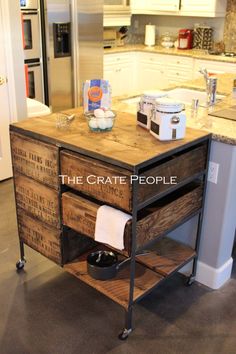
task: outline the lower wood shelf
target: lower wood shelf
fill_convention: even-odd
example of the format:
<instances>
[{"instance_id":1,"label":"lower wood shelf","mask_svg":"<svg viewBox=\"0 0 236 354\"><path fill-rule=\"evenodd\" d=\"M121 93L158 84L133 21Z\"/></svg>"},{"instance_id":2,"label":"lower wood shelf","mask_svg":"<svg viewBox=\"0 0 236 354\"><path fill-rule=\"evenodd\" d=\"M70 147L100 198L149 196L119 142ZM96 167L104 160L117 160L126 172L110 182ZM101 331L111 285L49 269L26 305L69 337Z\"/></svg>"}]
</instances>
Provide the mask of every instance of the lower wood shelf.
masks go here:
<instances>
[{"instance_id":1,"label":"lower wood shelf","mask_svg":"<svg viewBox=\"0 0 236 354\"><path fill-rule=\"evenodd\" d=\"M89 251L78 258L72 262L65 265L64 269L86 283L91 286L122 306L127 309L129 301L130 273L130 265L129 263L123 266L118 272L117 276L114 278L109 280L103 281L93 279L87 272L87 264L86 260L88 253L95 251L97 249L104 249L105 247L100 246L95 249ZM136 263L135 281L134 294L134 303L147 292L154 287L163 280L163 276L162 276L142 265L143 264Z\"/></svg>"},{"instance_id":2,"label":"lower wood shelf","mask_svg":"<svg viewBox=\"0 0 236 354\"><path fill-rule=\"evenodd\" d=\"M186 263L196 256L196 252L192 248L181 243L173 240L167 237L163 237L156 242L154 247L147 253L143 255L136 256L137 261L143 264L154 271L166 277L170 275L176 271L180 268Z\"/></svg>"},{"instance_id":3,"label":"lower wood shelf","mask_svg":"<svg viewBox=\"0 0 236 354\"><path fill-rule=\"evenodd\" d=\"M136 256L135 280L134 295L133 301L136 302L141 298L165 278L175 272L185 264L195 257L196 253L192 248L183 244L166 237L165 237L157 241L154 248L148 253ZM108 249L105 245L100 245L95 248L85 253L73 261L64 265L64 269L86 283L91 286L122 306L127 309L129 302L130 272L130 264L128 263L123 266L118 272L116 277L110 280L102 281L93 279L87 272L87 264L86 260L89 253L97 250ZM120 261L126 257L119 255Z\"/></svg>"}]
</instances>

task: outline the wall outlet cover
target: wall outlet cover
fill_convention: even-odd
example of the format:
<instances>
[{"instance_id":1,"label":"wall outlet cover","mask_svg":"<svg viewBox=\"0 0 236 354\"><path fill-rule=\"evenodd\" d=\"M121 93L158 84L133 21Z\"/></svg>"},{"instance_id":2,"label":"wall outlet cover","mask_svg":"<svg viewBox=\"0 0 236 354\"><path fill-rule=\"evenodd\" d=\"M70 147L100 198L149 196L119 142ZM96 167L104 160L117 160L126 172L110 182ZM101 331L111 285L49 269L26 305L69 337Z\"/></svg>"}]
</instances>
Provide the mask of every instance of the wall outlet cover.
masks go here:
<instances>
[{"instance_id":1,"label":"wall outlet cover","mask_svg":"<svg viewBox=\"0 0 236 354\"><path fill-rule=\"evenodd\" d=\"M219 164L215 162L211 161L209 163L208 174L208 178L207 178L209 182L211 182L217 184L219 168Z\"/></svg>"}]
</instances>

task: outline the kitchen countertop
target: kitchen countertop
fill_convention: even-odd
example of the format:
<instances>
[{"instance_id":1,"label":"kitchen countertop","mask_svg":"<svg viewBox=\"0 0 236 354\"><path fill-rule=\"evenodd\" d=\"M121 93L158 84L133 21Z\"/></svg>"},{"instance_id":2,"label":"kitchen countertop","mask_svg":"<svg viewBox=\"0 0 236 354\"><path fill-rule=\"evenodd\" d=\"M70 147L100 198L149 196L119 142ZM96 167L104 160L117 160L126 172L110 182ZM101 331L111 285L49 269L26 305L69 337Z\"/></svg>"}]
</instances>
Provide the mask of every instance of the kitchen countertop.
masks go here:
<instances>
[{"instance_id":1,"label":"kitchen countertop","mask_svg":"<svg viewBox=\"0 0 236 354\"><path fill-rule=\"evenodd\" d=\"M227 108L231 106L236 105L236 99L232 99L232 93L233 79L236 77L232 74L219 74L218 77L217 89L217 93L222 94L227 96L223 100L219 102L214 106L209 108L205 108L199 107L197 119L191 117L191 108L186 106L187 124L188 127L199 129L202 129L213 134L213 140L232 145L236 145L236 121L210 116L207 114L211 111L212 112ZM140 94L140 92L135 92L129 96L115 97L113 100L113 104L112 106L114 110L122 112L126 112L136 114L136 110L135 106L123 102L124 99L130 98L136 96ZM200 78L175 86L176 87L190 88L205 91L205 83L203 78Z\"/></svg>"},{"instance_id":2,"label":"kitchen countertop","mask_svg":"<svg viewBox=\"0 0 236 354\"><path fill-rule=\"evenodd\" d=\"M141 52L155 53L162 54L175 55L189 57L206 60L226 62L227 63L236 63L236 57L224 57L220 55L211 55L207 53L207 50L196 49L182 50L175 48L164 48L161 46L156 46L150 47L140 44L132 45L128 45L127 43L127 45L115 47L113 48L104 49L104 54L120 53L127 52Z\"/></svg>"}]
</instances>

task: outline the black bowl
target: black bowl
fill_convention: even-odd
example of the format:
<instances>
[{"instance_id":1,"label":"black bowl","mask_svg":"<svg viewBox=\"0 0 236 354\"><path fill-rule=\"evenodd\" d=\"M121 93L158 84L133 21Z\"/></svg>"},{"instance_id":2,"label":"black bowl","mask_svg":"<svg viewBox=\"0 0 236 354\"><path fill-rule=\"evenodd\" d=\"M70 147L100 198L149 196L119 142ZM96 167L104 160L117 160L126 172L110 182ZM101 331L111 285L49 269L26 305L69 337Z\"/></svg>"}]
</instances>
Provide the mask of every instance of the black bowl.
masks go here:
<instances>
[{"instance_id":1,"label":"black bowl","mask_svg":"<svg viewBox=\"0 0 236 354\"><path fill-rule=\"evenodd\" d=\"M101 250L89 254L87 257L87 270L89 275L95 279L100 280L106 280L115 277L118 269L118 259L116 254L110 251L101 251Z\"/></svg>"}]
</instances>

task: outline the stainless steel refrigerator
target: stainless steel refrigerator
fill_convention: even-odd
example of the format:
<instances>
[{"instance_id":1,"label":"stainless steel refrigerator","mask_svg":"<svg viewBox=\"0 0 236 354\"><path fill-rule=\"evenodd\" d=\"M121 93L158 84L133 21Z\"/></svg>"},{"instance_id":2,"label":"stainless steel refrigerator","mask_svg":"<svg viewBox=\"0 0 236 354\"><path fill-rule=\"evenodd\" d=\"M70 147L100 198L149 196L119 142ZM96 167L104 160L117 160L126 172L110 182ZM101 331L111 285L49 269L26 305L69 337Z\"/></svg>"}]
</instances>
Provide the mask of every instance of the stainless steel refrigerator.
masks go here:
<instances>
[{"instance_id":1,"label":"stainless steel refrigerator","mask_svg":"<svg viewBox=\"0 0 236 354\"><path fill-rule=\"evenodd\" d=\"M45 100L51 107L53 112L79 106L82 102L82 84L87 79L103 78L103 0L41 0L41 21L43 48Z\"/></svg>"}]
</instances>

